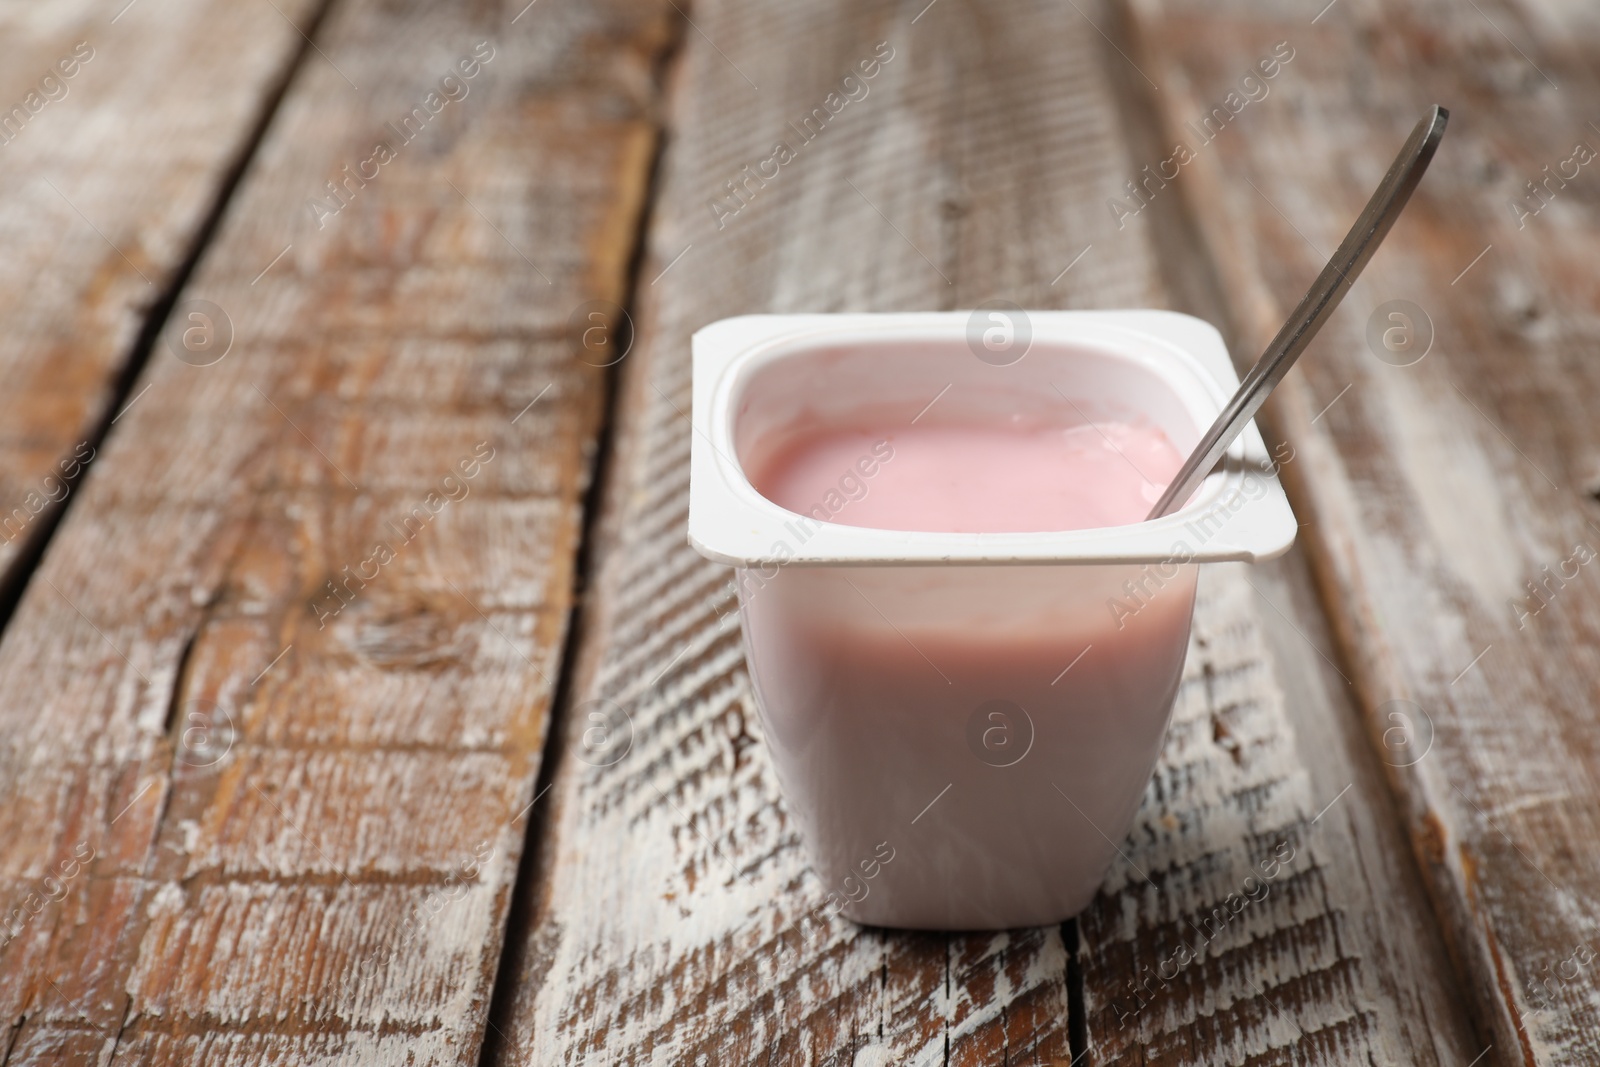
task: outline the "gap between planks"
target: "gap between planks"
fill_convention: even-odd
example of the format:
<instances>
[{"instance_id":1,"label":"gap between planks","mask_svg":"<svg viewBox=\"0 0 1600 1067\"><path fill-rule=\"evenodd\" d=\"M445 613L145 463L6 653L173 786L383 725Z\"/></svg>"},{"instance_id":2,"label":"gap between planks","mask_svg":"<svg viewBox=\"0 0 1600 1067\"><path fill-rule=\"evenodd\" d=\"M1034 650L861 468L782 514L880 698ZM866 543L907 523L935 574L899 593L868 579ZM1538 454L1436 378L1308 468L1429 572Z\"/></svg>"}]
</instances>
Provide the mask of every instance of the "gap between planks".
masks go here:
<instances>
[{"instance_id":1,"label":"gap between planks","mask_svg":"<svg viewBox=\"0 0 1600 1067\"><path fill-rule=\"evenodd\" d=\"M266 93L244 143L219 180L216 191L165 289L150 307L121 366L113 370L104 407L84 439L92 451L73 476L61 478L67 492L58 501L45 509L25 535L24 544L10 565L0 573L0 639L4 638L24 593L62 521L79 495L77 489L97 460L116 420L132 405L130 398L168 321L178 299L216 235L222 219L296 75L304 65L319 27L337 0L320 0L281 74Z\"/></svg>"},{"instance_id":2,"label":"gap between planks","mask_svg":"<svg viewBox=\"0 0 1600 1067\"><path fill-rule=\"evenodd\" d=\"M515 1009L516 982L526 969L528 946L532 944L534 900L543 871L539 860L552 806L537 804L552 787L564 745L568 713L572 704L578 655L585 630L585 602L591 587L599 532L617 421L621 368L636 339L640 284L648 249L648 235L660 191L663 155L670 136L665 107L660 107L653 123L656 135L641 209L632 232L622 307L626 327L624 356L606 369L603 401L589 483L582 501L582 523L571 570L572 602L547 717L546 734L520 858L510 889L510 903L503 932L501 956L490 991L490 1001L479 1051L479 1065L491 1067L510 1052L502 1024ZM652 65L653 93L658 104L662 100L674 69L681 58L687 22L687 16L672 21L673 32Z\"/></svg>"}]
</instances>

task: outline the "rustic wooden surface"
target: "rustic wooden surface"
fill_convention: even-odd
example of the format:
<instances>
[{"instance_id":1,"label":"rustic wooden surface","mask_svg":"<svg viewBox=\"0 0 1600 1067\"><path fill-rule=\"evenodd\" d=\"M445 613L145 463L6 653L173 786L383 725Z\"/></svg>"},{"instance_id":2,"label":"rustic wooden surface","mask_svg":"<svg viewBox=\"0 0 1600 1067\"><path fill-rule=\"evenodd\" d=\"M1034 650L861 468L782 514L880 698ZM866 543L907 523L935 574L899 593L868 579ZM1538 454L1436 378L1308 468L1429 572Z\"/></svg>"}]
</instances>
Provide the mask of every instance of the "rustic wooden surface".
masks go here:
<instances>
[{"instance_id":1,"label":"rustic wooden surface","mask_svg":"<svg viewBox=\"0 0 1600 1067\"><path fill-rule=\"evenodd\" d=\"M1050 5L1013 9L996 21L954 4L927 13L887 5L813 10L728 4L697 7L667 117L673 140L650 234L639 347L625 365L601 559L533 884L524 946L507 957L514 990L495 1062L1061 1063L1079 1056L1086 1035L1096 1062L1462 1062L1476 1052L1434 931L1375 914L1402 900L1426 908L1397 833L1357 840L1387 799L1343 790L1359 773L1375 786L1371 752L1301 749L1260 631L1282 624L1235 568L1208 574L1177 717L1139 822L1102 898L1075 926L983 935L905 935L839 924L810 939L801 923L821 899L766 760L738 639L727 571L704 562L684 544L688 448L688 333L703 323L745 310L961 307L998 295L1027 306L1122 306L1168 302L1153 233L1119 234L1102 201L1119 188L1131 155L1104 64L1122 61L1082 14ZM869 90L720 228L710 200L845 71L885 39L896 52ZM1140 1006L1131 991L1282 842L1299 850L1283 876L1170 987ZM1340 706L1313 646L1280 646L1316 715ZM626 731L626 743L592 731L608 718ZM1057 276L1090 243L1092 258Z\"/></svg>"},{"instance_id":2,"label":"rustic wooden surface","mask_svg":"<svg viewBox=\"0 0 1600 1067\"><path fill-rule=\"evenodd\" d=\"M5 1059L12 1063L476 1062L564 642L584 496L603 406L604 372L575 358L564 337L570 312L585 300L625 300L628 262L655 150L653 62L668 39L662 12L651 5L549 7L512 24L519 8L370 1L341 4L328 15L161 344L166 346L194 300L212 301L232 321L232 350L201 367L159 348L27 589L0 653L4 732L0 845L5 901L44 894L0 952ZM467 88L319 228L307 204L346 163L355 165L465 57L484 59ZM326 585L353 572L358 576L346 604Z\"/></svg>"},{"instance_id":3,"label":"rustic wooden surface","mask_svg":"<svg viewBox=\"0 0 1600 1067\"><path fill-rule=\"evenodd\" d=\"M8 259L0 486L18 502L85 439L100 453L86 480L0 553L25 588L0 647L0 1063L823 1063L828 1064L1583 1063L1596 1057L1591 764L1596 600L1585 563L1523 621L1509 604L1600 533L1589 355L1593 205L1587 164L1520 228L1510 203L1600 131L1590 127L1598 24L1579 4L1083 0L1025 5L518 0L461 7L375 0L230 5L142 1L0 10L0 86L19 101L61 50L91 39L96 57L0 151ZM1247 362L1338 239L1423 103L1452 106L1451 134L1412 209L1264 419L1304 526L1301 545L1276 565L1208 571L1173 725L1137 821L1095 904L1065 926L982 935L898 933L804 920L822 899L766 760L726 572L686 547L688 334L714 318L751 311L958 308L999 296L1029 307L1173 306L1218 322ZM1129 192L1261 58L1294 53L1170 181ZM1391 367L1368 348L1368 317L1393 298L1422 305L1438 336L1421 363ZM372 178L347 175L483 41L494 53ZM809 144L794 129L882 41L893 57ZM639 337L612 370L572 343L597 307L610 326L623 304ZM1293 857L1217 939L1195 932L1268 856ZM398 547L344 602L327 585L366 565L378 540ZM743 184L778 139L799 147L775 180ZM1163 979L1163 960L1205 940L1196 960Z\"/></svg>"},{"instance_id":4,"label":"rustic wooden surface","mask_svg":"<svg viewBox=\"0 0 1600 1067\"><path fill-rule=\"evenodd\" d=\"M1577 4L1339 4L1314 23L1298 10L1143 0L1135 6L1146 59L1174 118L1199 115L1274 41L1290 40L1299 53L1269 96L1208 147L1186 182L1246 349L1266 338L1339 236L1423 105L1436 100L1454 108L1447 141L1413 205L1336 317L1317 353L1269 406L1268 417L1297 445L1302 460L1285 475L1306 527L1306 539L1376 751L1384 754L1403 812L1493 1063L1591 1063L1600 1052L1600 1012L1595 997L1595 839L1600 800L1593 778L1600 587L1575 553L1600 547L1595 501L1600 455L1593 412L1600 395L1590 336L1595 307L1592 250L1600 225L1589 167L1535 195L1526 186L1600 140L1594 121L1596 30L1593 8ZM1413 366L1380 361L1367 342L1368 318L1397 298L1418 304L1432 322L1433 349Z\"/></svg>"},{"instance_id":5,"label":"rustic wooden surface","mask_svg":"<svg viewBox=\"0 0 1600 1067\"><path fill-rule=\"evenodd\" d=\"M0 191L6 206L0 214L0 320L7 325L0 346L0 570L0 591L13 586L12 568L46 537L61 503L114 411L118 381L133 357L150 310L162 303L198 246L213 205L265 117L305 40L294 26L314 27L321 0L280 0L278 8L220 0L143 0L136 6L68 0L48 5L10 4L0 7Z\"/></svg>"}]
</instances>

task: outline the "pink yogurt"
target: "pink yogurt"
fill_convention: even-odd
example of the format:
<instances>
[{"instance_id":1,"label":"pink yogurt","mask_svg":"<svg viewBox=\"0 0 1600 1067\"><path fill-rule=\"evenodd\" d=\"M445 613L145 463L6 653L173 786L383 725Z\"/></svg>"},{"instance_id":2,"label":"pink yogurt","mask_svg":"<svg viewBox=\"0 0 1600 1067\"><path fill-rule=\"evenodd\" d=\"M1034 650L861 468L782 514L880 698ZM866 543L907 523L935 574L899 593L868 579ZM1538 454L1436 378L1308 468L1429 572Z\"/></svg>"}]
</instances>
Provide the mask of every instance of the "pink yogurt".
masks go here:
<instances>
[{"instance_id":1,"label":"pink yogurt","mask_svg":"<svg viewBox=\"0 0 1600 1067\"><path fill-rule=\"evenodd\" d=\"M1139 602L1128 601L1120 568L988 567L981 585L961 581L944 568L788 568L767 579L747 570L740 580L751 664L776 764L831 904L859 922L908 927L996 927L1060 921L1088 903L1140 798L1179 680L1192 607L1195 568L1174 564L1150 579ZM771 500L809 519L894 530L980 532L1071 530L1139 522L1183 461L1163 432L1146 423L1053 424L1017 419L998 426L929 420L895 427L807 422L749 473L752 484ZM903 798L890 805L863 804L863 789L888 785ZM1125 615L1107 607L1118 599L1135 608Z\"/></svg>"},{"instance_id":2,"label":"pink yogurt","mask_svg":"<svg viewBox=\"0 0 1600 1067\"><path fill-rule=\"evenodd\" d=\"M750 472L752 484L767 498L802 515L860 527L927 532L1028 532L1078 530L1121 525L1143 520L1184 460L1161 430L1147 423L1099 421L1092 424L1054 425L1014 418L1006 425L944 424L930 420L893 428L846 425L815 426L772 452L761 467Z\"/></svg>"}]
</instances>

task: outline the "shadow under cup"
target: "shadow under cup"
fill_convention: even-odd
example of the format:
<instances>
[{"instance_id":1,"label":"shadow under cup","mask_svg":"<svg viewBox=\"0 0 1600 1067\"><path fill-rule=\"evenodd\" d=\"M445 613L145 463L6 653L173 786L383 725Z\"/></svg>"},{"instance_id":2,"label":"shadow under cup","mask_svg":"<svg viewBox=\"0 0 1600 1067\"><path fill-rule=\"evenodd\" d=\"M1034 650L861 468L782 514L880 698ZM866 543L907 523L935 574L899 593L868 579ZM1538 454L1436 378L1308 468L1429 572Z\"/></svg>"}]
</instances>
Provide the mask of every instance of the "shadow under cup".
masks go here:
<instances>
[{"instance_id":1,"label":"shadow under cup","mask_svg":"<svg viewBox=\"0 0 1600 1067\"><path fill-rule=\"evenodd\" d=\"M871 530L880 558L832 565L804 561L806 546L823 526L815 517L790 515L766 562L739 567L736 578L750 672L775 769L830 906L860 923L909 928L992 929L1060 922L1088 905L1127 832L1156 759L1181 677L1199 568L1184 555L1147 562L997 560L981 546L1013 535L947 535L966 546L935 560L896 559L894 540L928 537ZM1114 419L1153 422L1185 454L1205 427L1169 374L1107 346L1036 338L1024 360L999 368L976 359L959 333L902 338L890 333L802 343L747 370L730 398L732 449L742 472L756 471L808 427L833 424L902 427L944 391L922 421L1003 425L1012 418L1067 424Z\"/></svg>"}]
</instances>

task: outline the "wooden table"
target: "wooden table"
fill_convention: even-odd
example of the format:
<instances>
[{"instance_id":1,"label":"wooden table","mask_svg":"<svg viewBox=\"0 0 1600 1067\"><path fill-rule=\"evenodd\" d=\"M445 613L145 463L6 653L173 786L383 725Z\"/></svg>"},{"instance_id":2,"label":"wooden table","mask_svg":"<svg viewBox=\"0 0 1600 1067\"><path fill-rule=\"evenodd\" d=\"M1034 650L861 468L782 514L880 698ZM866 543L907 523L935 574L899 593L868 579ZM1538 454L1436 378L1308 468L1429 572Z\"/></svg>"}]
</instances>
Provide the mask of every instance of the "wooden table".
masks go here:
<instances>
[{"instance_id":1,"label":"wooden table","mask_svg":"<svg viewBox=\"0 0 1600 1067\"><path fill-rule=\"evenodd\" d=\"M1600 16L1581 0L1070 0L1066 3L526 0L60 0L0 9L0 381L0 940L0 1062L122 1064L1580 1064L1599 1060L1600 674L1599 176ZM743 312L963 308L996 298L1035 308L1173 307L1209 318L1248 364L1331 250L1426 103L1452 108L1451 132L1407 215L1262 419L1303 527L1295 551L1276 565L1208 571L1175 718L1136 824L1094 905L1063 926L988 934L904 934L834 922L817 938L798 927L821 897L769 767L740 646L730 576L685 546L690 332ZM1288 854L1262 899L1236 906L1252 867Z\"/></svg>"}]
</instances>

